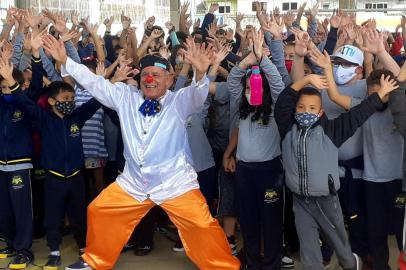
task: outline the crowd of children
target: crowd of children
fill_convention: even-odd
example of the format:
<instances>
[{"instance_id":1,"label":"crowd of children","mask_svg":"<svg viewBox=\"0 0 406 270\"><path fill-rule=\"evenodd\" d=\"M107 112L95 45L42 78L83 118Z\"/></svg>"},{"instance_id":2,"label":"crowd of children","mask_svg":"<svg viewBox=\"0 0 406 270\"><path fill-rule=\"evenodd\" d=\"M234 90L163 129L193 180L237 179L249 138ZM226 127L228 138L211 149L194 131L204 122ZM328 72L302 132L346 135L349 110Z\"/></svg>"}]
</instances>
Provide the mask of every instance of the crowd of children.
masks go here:
<instances>
[{"instance_id":1,"label":"crowd of children","mask_svg":"<svg viewBox=\"0 0 406 270\"><path fill-rule=\"evenodd\" d=\"M184 251L199 268L204 270L225 269L270 270L295 267L290 255L299 250L302 269L315 270L328 268L334 252L342 269L388 270L389 266L388 235L395 235L400 254L398 260L400 270L406 270L406 256L404 252L405 184L404 138L406 134L406 67L402 47L406 47L406 17L402 17L395 33L380 30L375 19L358 22L356 15L337 10L328 18L319 21L317 4L306 10L306 4L301 5L295 14L290 11L282 15L277 8L268 15L259 2L255 2L257 25L243 25L244 14L236 15L234 28L218 24L215 14L220 5L212 3L203 21L190 22L189 3L184 3L180 10L179 27L168 21L163 28L155 24L155 17L147 18L140 43L129 18L122 13L119 17L123 29L118 33L111 33L114 16L103 20L107 30L101 38L98 34L99 27L74 12L69 16L47 10L39 12L9 7L0 40L0 232L6 244L0 250L0 259L9 259L9 269L24 269L35 262L32 239L45 236L50 252L44 270L57 270L62 261L60 249L65 229L69 227L77 244L80 259L65 269L112 269L121 251L133 248L138 256L146 256L154 248L153 235L155 231L167 231L172 224L177 227L174 251ZM237 250L236 229L241 229L242 249Z\"/></svg>"}]
</instances>

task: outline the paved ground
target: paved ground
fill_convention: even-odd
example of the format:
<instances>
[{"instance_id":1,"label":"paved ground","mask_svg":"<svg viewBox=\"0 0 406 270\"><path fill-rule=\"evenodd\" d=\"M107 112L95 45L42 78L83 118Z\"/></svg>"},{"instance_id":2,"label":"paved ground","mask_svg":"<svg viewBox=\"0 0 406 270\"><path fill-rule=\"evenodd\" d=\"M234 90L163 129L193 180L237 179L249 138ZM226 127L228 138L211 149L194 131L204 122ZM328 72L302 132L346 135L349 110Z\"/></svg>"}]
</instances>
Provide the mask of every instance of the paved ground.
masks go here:
<instances>
[{"instance_id":1,"label":"paved ground","mask_svg":"<svg viewBox=\"0 0 406 270\"><path fill-rule=\"evenodd\" d=\"M113 269L126 270L194 270L198 269L189 260L184 253L176 253L171 250L173 244L165 237L157 233L155 235L155 248L149 255L142 257L137 257L130 251L122 254L115 268ZM62 254L63 266L76 261L78 252L72 237L68 236L65 237L61 252ZM46 245L45 240L39 240L34 243L33 247L36 258L35 263L38 265L43 265L46 261L48 251ZM392 269L397 269L396 260L398 254L394 245L394 239L390 238L391 254L391 263ZM0 260L0 269L7 266L7 260ZM340 269L334 260L333 266L329 269L333 270ZM35 266L30 266L28 270L39 270L42 268ZM297 260L295 269L300 269L300 264ZM298 260L297 256L294 257Z\"/></svg>"}]
</instances>

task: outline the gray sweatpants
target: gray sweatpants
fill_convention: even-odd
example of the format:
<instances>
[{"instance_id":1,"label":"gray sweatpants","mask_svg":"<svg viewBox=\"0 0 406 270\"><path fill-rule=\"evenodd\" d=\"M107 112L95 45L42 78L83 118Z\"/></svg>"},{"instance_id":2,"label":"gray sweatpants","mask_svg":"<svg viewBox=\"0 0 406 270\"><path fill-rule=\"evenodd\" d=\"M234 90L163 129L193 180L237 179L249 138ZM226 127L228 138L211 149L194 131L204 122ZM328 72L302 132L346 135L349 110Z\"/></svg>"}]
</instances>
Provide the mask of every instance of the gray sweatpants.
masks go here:
<instances>
[{"instance_id":1,"label":"gray sweatpants","mask_svg":"<svg viewBox=\"0 0 406 270\"><path fill-rule=\"evenodd\" d=\"M340 265L344 269L356 269L356 262L351 250L345 229L341 207L337 196L310 197L306 198L294 195L293 202L293 209L295 216L295 222L298 235L300 242L300 255L303 270L324 270L323 261L320 246L320 239L319 232L323 237L335 251Z\"/></svg>"}]
</instances>

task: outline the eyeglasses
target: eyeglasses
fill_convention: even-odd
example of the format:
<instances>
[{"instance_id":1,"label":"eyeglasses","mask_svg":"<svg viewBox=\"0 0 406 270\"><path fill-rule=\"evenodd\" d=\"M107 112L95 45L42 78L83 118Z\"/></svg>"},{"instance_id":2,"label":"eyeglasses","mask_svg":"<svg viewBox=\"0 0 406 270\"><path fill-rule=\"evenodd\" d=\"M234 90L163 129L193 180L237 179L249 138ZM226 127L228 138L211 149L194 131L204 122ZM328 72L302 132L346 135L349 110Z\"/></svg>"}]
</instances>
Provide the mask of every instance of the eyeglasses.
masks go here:
<instances>
[{"instance_id":1,"label":"eyeglasses","mask_svg":"<svg viewBox=\"0 0 406 270\"><path fill-rule=\"evenodd\" d=\"M356 67L359 65L357 64L345 61L338 60L334 60L333 63L333 65L340 66L344 67L342 68L347 68Z\"/></svg>"}]
</instances>

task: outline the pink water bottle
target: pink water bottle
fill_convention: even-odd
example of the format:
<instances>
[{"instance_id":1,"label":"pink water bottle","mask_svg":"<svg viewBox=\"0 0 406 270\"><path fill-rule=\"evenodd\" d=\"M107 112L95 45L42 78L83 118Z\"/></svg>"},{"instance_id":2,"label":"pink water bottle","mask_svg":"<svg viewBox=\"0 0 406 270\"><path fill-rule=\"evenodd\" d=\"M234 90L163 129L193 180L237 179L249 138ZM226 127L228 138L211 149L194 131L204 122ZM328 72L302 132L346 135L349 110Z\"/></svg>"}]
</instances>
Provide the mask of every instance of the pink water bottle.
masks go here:
<instances>
[{"instance_id":1,"label":"pink water bottle","mask_svg":"<svg viewBox=\"0 0 406 270\"><path fill-rule=\"evenodd\" d=\"M250 78L250 86L251 92L250 101L250 105L255 106L261 105L263 101L263 96L262 79L262 75L261 77L259 66L252 66L252 72Z\"/></svg>"}]
</instances>

